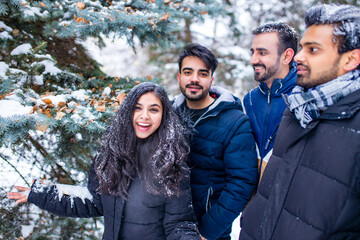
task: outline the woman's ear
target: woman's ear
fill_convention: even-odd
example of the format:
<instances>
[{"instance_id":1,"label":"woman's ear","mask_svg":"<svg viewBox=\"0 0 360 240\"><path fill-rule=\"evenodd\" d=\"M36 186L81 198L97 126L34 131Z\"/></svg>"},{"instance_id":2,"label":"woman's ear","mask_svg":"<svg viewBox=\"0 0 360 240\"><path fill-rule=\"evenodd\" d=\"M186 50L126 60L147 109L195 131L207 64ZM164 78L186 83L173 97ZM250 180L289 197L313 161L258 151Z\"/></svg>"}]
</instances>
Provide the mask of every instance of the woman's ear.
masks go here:
<instances>
[{"instance_id":1,"label":"woman's ear","mask_svg":"<svg viewBox=\"0 0 360 240\"><path fill-rule=\"evenodd\" d=\"M351 71L355 69L359 66L360 62L360 49L354 49L354 50L344 53L345 55L346 53L346 61L343 67L343 69L347 72Z\"/></svg>"}]
</instances>

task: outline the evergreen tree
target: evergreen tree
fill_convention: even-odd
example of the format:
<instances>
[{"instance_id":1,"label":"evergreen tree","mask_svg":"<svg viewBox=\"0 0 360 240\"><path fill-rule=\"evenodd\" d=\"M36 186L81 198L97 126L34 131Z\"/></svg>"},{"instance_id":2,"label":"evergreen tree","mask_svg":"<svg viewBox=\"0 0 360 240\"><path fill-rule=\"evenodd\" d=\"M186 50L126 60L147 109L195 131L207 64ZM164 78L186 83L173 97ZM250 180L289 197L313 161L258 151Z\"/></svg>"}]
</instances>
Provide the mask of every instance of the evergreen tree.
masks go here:
<instances>
[{"instance_id":1,"label":"evergreen tree","mask_svg":"<svg viewBox=\"0 0 360 240\"><path fill-rule=\"evenodd\" d=\"M177 34L181 19L202 19L204 14L220 11L220 6L216 1L138 0L119 1L105 0L64 1L46 0L41 1L21 0L0 0L0 104L3 110L6 105L19 108L21 114L0 113L0 166L4 169L12 168L14 173L29 186L34 175L60 183L86 185L86 175L94 156L100 145L101 136L107 126L107 122L114 114L129 90L138 83L144 81L159 81L151 76L140 79L124 76L110 77L102 72L98 63L90 57L80 42L88 37L95 37L101 45L103 35L126 39L128 44L135 50L138 46L155 45L165 49L178 43ZM57 217L25 204L17 205L4 198L12 186L0 186L1 201L0 210L0 239L14 239L22 237L29 239L100 239L102 219L74 219ZM21 169L20 165L26 165L28 169ZM30 227L29 234L23 232Z\"/></svg>"}]
</instances>

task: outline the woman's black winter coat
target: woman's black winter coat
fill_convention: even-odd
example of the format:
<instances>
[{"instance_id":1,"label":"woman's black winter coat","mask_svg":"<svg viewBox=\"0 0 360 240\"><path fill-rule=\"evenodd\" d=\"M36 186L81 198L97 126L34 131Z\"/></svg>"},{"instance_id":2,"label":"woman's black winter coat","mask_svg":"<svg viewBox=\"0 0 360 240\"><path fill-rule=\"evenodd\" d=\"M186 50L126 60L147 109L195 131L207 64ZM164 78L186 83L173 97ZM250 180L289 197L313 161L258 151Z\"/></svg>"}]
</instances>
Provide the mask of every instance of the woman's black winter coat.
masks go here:
<instances>
[{"instance_id":1,"label":"woman's black winter coat","mask_svg":"<svg viewBox=\"0 0 360 240\"><path fill-rule=\"evenodd\" d=\"M184 177L181 187L182 191L181 195L169 198L161 195L152 195L145 190L138 176L134 178L128 190L128 200L126 201L120 197L108 195L100 195L95 192L99 184L93 165L89 173L88 189L94 199L83 199L72 196L59 194L56 185L45 185L38 181L33 184L31 191L28 197L28 202L35 204L39 207L57 215L71 217L89 217L104 216L105 224L105 228L103 238L107 240L124 239L145 240L178 239L185 240L192 239L201 240L196 228L191 199L189 176Z\"/></svg>"}]
</instances>

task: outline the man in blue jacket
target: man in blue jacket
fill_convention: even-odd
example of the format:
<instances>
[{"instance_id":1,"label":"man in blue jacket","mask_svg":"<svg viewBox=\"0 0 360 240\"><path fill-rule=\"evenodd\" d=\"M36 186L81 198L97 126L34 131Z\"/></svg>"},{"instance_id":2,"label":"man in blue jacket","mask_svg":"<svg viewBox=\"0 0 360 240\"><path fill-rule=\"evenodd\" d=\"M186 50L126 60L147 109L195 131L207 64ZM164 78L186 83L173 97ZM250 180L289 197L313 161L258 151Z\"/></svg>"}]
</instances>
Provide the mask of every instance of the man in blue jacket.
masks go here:
<instances>
[{"instance_id":1,"label":"man in blue jacket","mask_svg":"<svg viewBox=\"0 0 360 240\"><path fill-rule=\"evenodd\" d=\"M296 66L293 62L293 57L297 50L298 40L298 36L294 29L285 23L269 23L256 28L253 32L254 37L252 42L251 51L252 56L250 62L254 69L254 79L259 82L259 86L250 91L244 98L244 105L246 113L249 117L252 128L253 129L260 156L262 169L264 169L268 159L271 154L278 127L284 110L286 106L281 96L283 94L290 94L295 85L296 77Z\"/></svg>"},{"instance_id":2,"label":"man in blue jacket","mask_svg":"<svg viewBox=\"0 0 360 240\"><path fill-rule=\"evenodd\" d=\"M256 187L258 174L255 143L248 117L242 111L241 101L228 91L218 87L212 87L215 72L218 62L213 53L203 46L196 44L189 44L179 55L179 72L177 77L181 93L174 101L173 105L185 122L186 116L190 116L190 125L193 130L191 138L191 150L188 164L191 170L191 186L194 210L198 221L198 227L202 237L209 240L220 239L230 239L232 223L249 201Z\"/></svg>"}]
</instances>

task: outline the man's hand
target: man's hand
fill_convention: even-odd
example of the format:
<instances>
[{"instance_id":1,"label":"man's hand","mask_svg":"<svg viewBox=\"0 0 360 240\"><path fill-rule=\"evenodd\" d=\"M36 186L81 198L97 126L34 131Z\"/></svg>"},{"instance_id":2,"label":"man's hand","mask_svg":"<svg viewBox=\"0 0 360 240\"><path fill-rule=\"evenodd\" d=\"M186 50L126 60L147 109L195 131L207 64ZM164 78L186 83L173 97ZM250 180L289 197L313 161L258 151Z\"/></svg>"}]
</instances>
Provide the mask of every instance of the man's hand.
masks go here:
<instances>
[{"instance_id":1,"label":"man's hand","mask_svg":"<svg viewBox=\"0 0 360 240\"><path fill-rule=\"evenodd\" d=\"M9 199L13 199L17 200L16 203L19 204L17 203L27 202L28 198L28 195L31 189L29 187L15 186L13 187L18 190L20 191L18 192L11 192L7 193L7 198Z\"/></svg>"}]
</instances>

